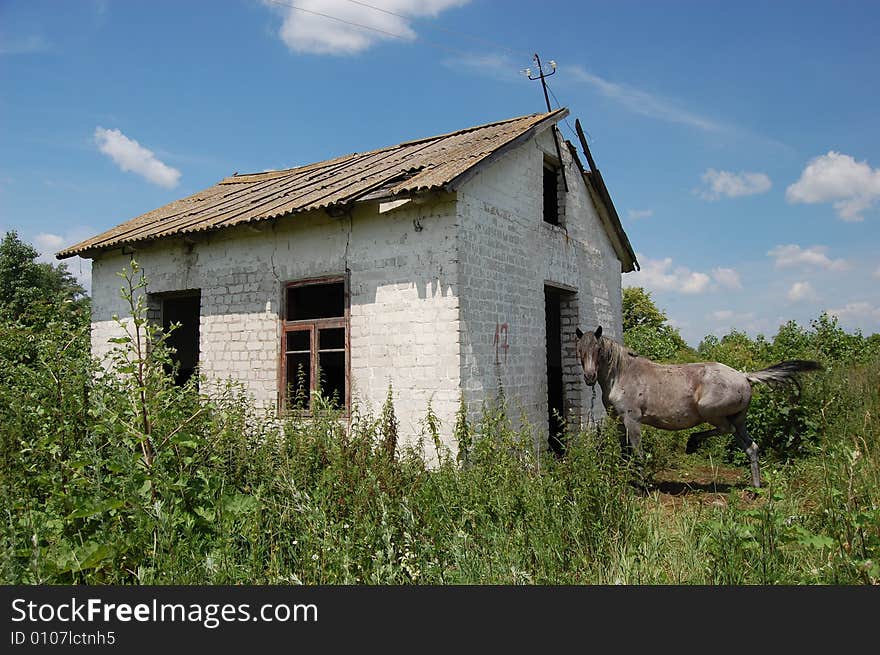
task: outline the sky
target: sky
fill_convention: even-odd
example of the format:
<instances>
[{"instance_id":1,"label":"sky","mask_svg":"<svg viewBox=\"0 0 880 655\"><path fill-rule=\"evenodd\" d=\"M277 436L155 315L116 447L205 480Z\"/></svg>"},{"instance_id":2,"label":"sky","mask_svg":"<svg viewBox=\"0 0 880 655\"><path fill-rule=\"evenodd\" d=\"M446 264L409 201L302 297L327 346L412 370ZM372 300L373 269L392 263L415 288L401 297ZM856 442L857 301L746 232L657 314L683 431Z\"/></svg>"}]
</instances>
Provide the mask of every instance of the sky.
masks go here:
<instances>
[{"instance_id":1,"label":"sky","mask_svg":"<svg viewBox=\"0 0 880 655\"><path fill-rule=\"evenodd\" d=\"M572 114L560 126L564 137L577 144L572 127L579 117L642 268L623 275L623 286L644 286L690 344L735 329L771 337L787 319L807 325L824 311L835 314L846 329L880 333L880 87L880 2L707 1L526 2L491 0L210 0L133 2L118 0L0 0L0 231L15 230L49 261L57 250L210 185L231 174L291 167L547 109L540 86L521 72L536 69L534 53L558 66L548 81L553 108L567 106ZM67 260L72 272L88 285L89 261Z\"/></svg>"}]
</instances>

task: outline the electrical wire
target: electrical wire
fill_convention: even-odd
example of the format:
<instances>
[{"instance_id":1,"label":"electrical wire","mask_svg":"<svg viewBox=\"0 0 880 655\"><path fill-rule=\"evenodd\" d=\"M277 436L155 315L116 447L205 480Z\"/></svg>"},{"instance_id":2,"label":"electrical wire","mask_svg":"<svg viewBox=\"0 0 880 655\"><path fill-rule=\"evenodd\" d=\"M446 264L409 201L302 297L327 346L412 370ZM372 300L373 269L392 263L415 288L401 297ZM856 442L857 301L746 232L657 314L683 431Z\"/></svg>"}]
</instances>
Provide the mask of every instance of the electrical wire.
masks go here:
<instances>
[{"instance_id":1,"label":"electrical wire","mask_svg":"<svg viewBox=\"0 0 880 655\"><path fill-rule=\"evenodd\" d=\"M404 41L411 41L412 39L408 36L359 23L328 14L309 9L293 4L276 0L265 0L266 2L320 17L351 26L371 31L393 38ZM420 36L420 42L445 52L461 56L471 57L472 54Z\"/></svg>"},{"instance_id":2,"label":"electrical wire","mask_svg":"<svg viewBox=\"0 0 880 655\"><path fill-rule=\"evenodd\" d=\"M519 56L524 53L512 49L502 44L474 35L458 30L453 30L435 25L429 25L430 28L439 31L455 36L503 50L513 55ZM348 2L408 21L417 19L419 17L409 17L383 8L377 7L361 0L347 0ZM531 53L527 57L531 59Z\"/></svg>"},{"instance_id":3,"label":"electrical wire","mask_svg":"<svg viewBox=\"0 0 880 655\"><path fill-rule=\"evenodd\" d=\"M574 138L579 140L577 133L571 125L567 117L563 121L568 129L571 133ZM549 85L550 84L546 84L546 78L545 83L550 94L553 98L557 105L558 108L563 106ZM593 142L593 139L589 132L585 132L585 136L589 142Z\"/></svg>"},{"instance_id":4,"label":"electrical wire","mask_svg":"<svg viewBox=\"0 0 880 655\"><path fill-rule=\"evenodd\" d=\"M328 14L279 0L265 0L266 2L362 29L378 33L388 37L404 41L411 41L410 37ZM499 49L503 50L510 54L519 56L520 53L502 44L457 30L450 30L432 24L431 28L440 31ZM460 56L471 57L473 53L463 51L424 37L420 36L418 41L437 49ZM358 0L346 0L350 3L408 21L414 20L413 18ZM563 122L574 137L579 138L567 118ZM559 108L563 106L548 84L547 88ZM586 136L592 141L592 137L587 132ZM529 55L530 60L534 57Z\"/></svg>"}]
</instances>

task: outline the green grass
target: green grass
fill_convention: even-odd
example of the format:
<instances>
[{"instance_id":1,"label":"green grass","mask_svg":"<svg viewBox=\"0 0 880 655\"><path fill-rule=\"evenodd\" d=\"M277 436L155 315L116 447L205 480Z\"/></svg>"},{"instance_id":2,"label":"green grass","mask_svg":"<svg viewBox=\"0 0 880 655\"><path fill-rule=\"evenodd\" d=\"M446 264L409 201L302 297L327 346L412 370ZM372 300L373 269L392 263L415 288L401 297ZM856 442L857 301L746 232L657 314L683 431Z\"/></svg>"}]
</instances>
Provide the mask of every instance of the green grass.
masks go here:
<instances>
[{"instance_id":1,"label":"green grass","mask_svg":"<svg viewBox=\"0 0 880 655\"><path fill-rule=\"evenodd\" d=\"M89 359L87 326L49 320L32 327L22 323L0 322L0 581L15 584L878 584L880 575L880 356L865 353L862 342L826 324L815 338L789 327L801 349L821 341L827 370L808 379L799 397L763 393L749 427L764 447L762 467L766 485L754 498L748 491L745 464L726 438L710 441L697 455L684 455L685 435L647 430L648 477L663 474L685 482L707 467L742 472L739 482L716 491L696 489L673 499L654 488L641 492L610 428L570 435L565 460L534 450L530 427L514 431L501 407L486 407L481 416L444 426L426 406L426 446L401 447L391 397L376 417L355 407L349 423L321 397L312 398L313 417L280 422L255 410L235 385L208 397L193 384L177 388L163 368L168 361L161 337L143 320L130 340L120 339L109 375ZM440 435L453 431L464 452L439 454L440 466L426 468L423 447L436 454ZM767 342L748 344L740 337L711 347L756 359ZM154 346L134 354L140 338L149 338ZM132 315L142 317L144 308L132 302Z\"/></svg>"},{"instance_id":2,"label":"green grass","mask_svg":"<svg viewBox=\"0 0 880 655\"><path fill-rule=\"evenodd\" d=\"M439 468L427 469L417 449L403 447L393 459L386 451L382 417L357 415L349 431L328 406L312 422L292 421L278 428L258 415L234 392L210 403L188 388L179 392L191 416L202 402L207 409L178 433L177 453L159 453L151 475L155 497L144 486L145 472L131 443L106 441L105 429L93 423L89 437L104 435L81 449L65 483L76 491L70 512L61 501L61 476L36 485L4 476L3 580L7 583L235 584L876 584L880 551L880 449L877 426L877 367L868 366L831 375L822 390L845 394L854 404L845 411L826 412L825 438L812 454L793 462L766 462L767 487L753 500L738 486L719 504L699 502L698 494L685 495L673 507L656 492L641 493L631 482L613 440L586 433L573 436L566 460L536 456L530 442L511 428L496 409L468 429L474 445L465 467L447 457ZM678 454L674 471L703 460Z\"/></svg>"}]
</instances>

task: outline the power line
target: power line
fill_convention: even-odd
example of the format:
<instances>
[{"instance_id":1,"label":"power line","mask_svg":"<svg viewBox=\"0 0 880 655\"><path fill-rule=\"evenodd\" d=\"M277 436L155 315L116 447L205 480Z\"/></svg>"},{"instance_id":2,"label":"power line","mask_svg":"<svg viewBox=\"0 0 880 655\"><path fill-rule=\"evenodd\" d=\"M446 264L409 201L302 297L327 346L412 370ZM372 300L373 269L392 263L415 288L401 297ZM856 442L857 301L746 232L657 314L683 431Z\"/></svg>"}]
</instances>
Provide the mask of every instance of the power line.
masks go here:
<instances>
[{"instance_id":1,"label":"power line","mask_svg":"<svg viewBox=\"0 0 880 655\"><path fill-rule=\"evenodd\" d=\"M576 132L570 123L567 117L563 119L566 126L571 133L574 138L578 139ZM548 83L547 88L550 94L553 98L557 105L558 108L563 106L552 89ZM591 142L593 140L591 135L587 131L586 135Z\"/></svg>"},{"instance_id":2,"label":"power line","mask_svg":"<svg viewBox=\"0 0 880 655\"><path fill-rule=\"evenodd\" d=\"M408 36L338 17L333 15L302 7L292 3L279 0L265 0L266 2L295 10L307 14L316 16L339 23L374 32L392 38L408 42L412 39ZM432 25L431 28L456 36L462 37L478 43L500 49L517 56L521 53L499 43L463 32ZM419 42L424 43L432 47L458 56L471 57L473 53L464 51L424 37L419 35ZM408 21L413 18L398 13L375 6L361 0L346 0L350 3ZM552 95L558 106L562 106L552 89L547 84L547 89ZM564 122L571 133L577 138L576 134L566 117Z\"/></svg>"},{"instance_id":3,"label":"power line","mask_svg":"<svg viewBox=\"0 0 880 655\"><path fill-rule=\"evenodd\" d=\"M523 54L502 44L458 30L453 30L435 25L428 25L432 29L444 32L448 34L464 38L472 41L504 50L510 54L519 56ZM418 17L410 17L366 3L360 0L347 0L348 2L408 21L416 19Z\"/></svg>"},{"instance_id":4,"label":"power line","mask_svg":"<svg viewBox=\"0 0 880 655\"><path fill-rule=\"evenodd\" d=\"M379 33L389 37L405 41L411 40L408 36L359 23L328 14L309 9L289 3L278 0L266 0L266 2L296 10L304 13L313 15L351 26ZM470 57L472 53L468 53L423 37L421 37L420 41L430 46L456 55Z\"/></svg>"}]
</instances>

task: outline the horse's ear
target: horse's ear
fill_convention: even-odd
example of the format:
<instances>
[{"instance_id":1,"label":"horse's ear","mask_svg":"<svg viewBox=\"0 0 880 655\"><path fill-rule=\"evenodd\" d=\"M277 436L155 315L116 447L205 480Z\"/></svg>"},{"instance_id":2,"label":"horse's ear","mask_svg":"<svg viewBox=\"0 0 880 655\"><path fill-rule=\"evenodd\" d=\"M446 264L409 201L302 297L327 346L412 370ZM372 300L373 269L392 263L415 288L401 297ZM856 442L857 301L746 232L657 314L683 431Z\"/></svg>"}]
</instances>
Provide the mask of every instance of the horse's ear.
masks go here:
<instances>
[{"instance_id":1,"label":"horse's ear","mask_svg":"<svg viewBox=\"0 0 880 655\"><path fill-rule=\"evenodd\" d=\"M598 326L594 333L594 334L596 338L600 338L602 334L602 325Z\"/></svg>"},{"instance_id":2,"label":"horse's ear","mask_svg":"<svg viewBox=\"0 0 880 655\"><path fill-rule=\"evenodd\" d=\"M576 329L576 336L579 340L583 335L583 332L581 331L579 327L577 328Z\"/></svg>"}]
</instances>

